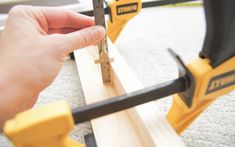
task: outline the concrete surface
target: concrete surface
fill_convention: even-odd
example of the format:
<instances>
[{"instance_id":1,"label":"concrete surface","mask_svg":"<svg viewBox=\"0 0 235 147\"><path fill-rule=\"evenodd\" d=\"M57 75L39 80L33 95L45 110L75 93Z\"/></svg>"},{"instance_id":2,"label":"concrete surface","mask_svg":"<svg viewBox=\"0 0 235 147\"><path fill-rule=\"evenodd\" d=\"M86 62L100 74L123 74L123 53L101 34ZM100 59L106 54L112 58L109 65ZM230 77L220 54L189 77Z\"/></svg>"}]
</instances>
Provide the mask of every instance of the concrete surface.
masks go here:
<instances>
[{"instance_id":1,"label":"concrete surface","mask_svg":"<svg viewBox=\"0 0 235 147\"><path fill-rule=\"evenodd\" d=\"M202 8L150 8L152 9L145 10L138 16L130 22L116 43L116 46L127 61L133 71L145 86L149 86L178 77L177 76L177 69L176 65L169 54L167 52L167 48L172 48L187 62L196 57L201 49L205 31L204 17ZM235 146L235 93L234 91L222 97L215 102L182 134L182 138L188 147L231 147ZM39 99L35 107L56 100L66 99L74 107L81 105L84 103L82 92L74 61L67 60L64 65L60 73L52 85L40 94ZM71 135L80 142L83 142L83 135L92 131L88 122L77 126ZM163 113L166 113L171 103L171 97L157 102L156 101L156 106L160 107ZM0 147L8 147L10 146L4 137L0 137Z\"/></svg>"}]
</instances>

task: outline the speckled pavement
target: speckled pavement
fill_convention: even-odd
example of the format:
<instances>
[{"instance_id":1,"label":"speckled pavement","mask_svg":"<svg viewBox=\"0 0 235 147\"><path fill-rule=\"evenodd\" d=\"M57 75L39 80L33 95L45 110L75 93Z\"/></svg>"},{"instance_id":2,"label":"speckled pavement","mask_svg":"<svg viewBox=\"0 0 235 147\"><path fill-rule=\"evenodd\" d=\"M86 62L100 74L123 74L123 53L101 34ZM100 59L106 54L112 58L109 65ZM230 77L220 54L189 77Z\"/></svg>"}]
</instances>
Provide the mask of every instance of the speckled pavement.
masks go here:
<instances>
[{"instance_id":1,"label":"speckled pavement","mask_svg":"<svg viewBox=\"0 0 235 147\"><path fill-rule=\"evenodd\" d=\"M170 55L167 52L167 48L171 48L181 56L186 63L190 62L193 58L197 57L198 53L201 49L205 32L205 26L203 10L201 7L192 8L185 7L175 8L162 7L164 8L151 8L143 11L127 25L126 29L122 33L120 37L116 42L116 46L140 81L146 86L150 86L162 82L173 79L177 77L177 67ZM219 98L181 135L187 147L235 147L235 90L227 95ZM76 70L74 61L66 60L61 72L51 86L46 89L40 94L39 99L35 107L56 100L67 100L74 107L84 104L83 96L78 75ZM89 123L88 123L78 125L72 133L71 136L80 142L84 141L82 136L92 131ZM156 107L159 107L165 114L171 105L171 97L164 99L156 102ZM0 147L10 147L10 146L6 139L0 136Z\"/></svg>"}]
</instances>

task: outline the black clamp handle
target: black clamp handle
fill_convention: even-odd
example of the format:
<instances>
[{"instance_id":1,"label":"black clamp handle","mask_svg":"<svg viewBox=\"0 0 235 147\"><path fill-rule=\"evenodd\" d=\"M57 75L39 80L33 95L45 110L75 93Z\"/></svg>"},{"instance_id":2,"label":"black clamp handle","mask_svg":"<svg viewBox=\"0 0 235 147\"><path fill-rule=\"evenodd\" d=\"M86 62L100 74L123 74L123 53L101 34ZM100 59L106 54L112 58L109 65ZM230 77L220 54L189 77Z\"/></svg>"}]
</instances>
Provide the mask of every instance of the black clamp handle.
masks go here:
<instances>
[{"instance_id":1,"label":"black clamp handle","mask_svg":"<svg viewBox=\"0 0 235 147\"><path fill-rule=\"evenodd\" d=\"M207 30L205 39L203 49L200 53L200 57L207 58L210 60L211 67L215 67L234 56L235 56L235 0L204 0L204 5L206 17L207 26Z\"/></svg>"}]
</instances>

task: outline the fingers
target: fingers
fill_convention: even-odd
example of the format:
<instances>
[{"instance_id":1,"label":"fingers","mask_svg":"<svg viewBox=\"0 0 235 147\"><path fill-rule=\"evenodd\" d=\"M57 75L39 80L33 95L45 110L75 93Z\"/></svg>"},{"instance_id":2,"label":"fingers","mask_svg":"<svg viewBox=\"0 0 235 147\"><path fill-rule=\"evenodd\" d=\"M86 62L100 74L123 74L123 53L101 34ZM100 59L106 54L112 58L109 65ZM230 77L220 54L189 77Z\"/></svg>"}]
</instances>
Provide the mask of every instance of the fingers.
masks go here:
<instances>
[{"instance_id":1,"label":"fingers","mask_svg":"<svg viewBox=\"0 0 235 147\"><path fill-rule=\"evenodd\" d=\"M56 8L41 8L39 7L40 10L43 14L47 21L49 28L54 29L64 28L68 27L70 28L79 29L92 26L95 25L94 20L93 18L83 15L70 11L62 9Z\"/></svg>"},{"instance_id":2,"label":"fingers","mask_svg":"<svg viewBox=\"0 0 235 147\"><path fill-rule=\"evenodd\" d=\"M37 30L40 37L44 38L43 41L46 48L50 48L53 53L55 51L59 53L68 54L76 49L82 48L90 45L95 44L105 36L105 28L98 26L94 26L94 21L92 18L82 15L69 11L57 8L53 8L22 6L18 6L11 11L11 15L16 16L22 20L24 20L20 25L26 26L28 30L33 28L33 31ZM53 35L47 35L51 33ZM42 32L45 31L46 33Z\"/></svg>"},{"instance_id":3,"label":"fingers","mask_svg":"<svg viewBox=\"0 0 235 147\"><path fill-rule=\"evenodd\" d=\"M105 35L106 33L104 28L100 26L92 26L94 27L89 27L81 30L66 34L55 34L48 36L49 39L47 40L53 42L53 48L57 48L61 50L62 53L67 55L68 54L77 49L83 48L94 44L101 40Z\"/></svg>"},{"instance_id":4,"label":"fingers","mask_svg":"<svg viewBox=\"0 0 235 147\"><path fill-rule=\"evenodd\" d=\"M36 25L40 26L45 32L54 32L50 30L57 30L67 28L69 28L77 30L87 27L94 26L95 24L94 20L93 18L70 11L59 8L46 7L42 7L22 6L16 6L10 11L10 15L14 15L14 19L17 15L19 17L17 18L28 20L28 22L32 23L33 26Z\"/></svg>"},{"instance_id":5,"label":"fingers","mask_svg":"<svg viewBox=\"0 0 235 147\"><path fill-rule=\"evenodd\" d=\"M78 29L70 28L61 28L59 29L50 29L47 34L55 34L56 33L61 34L65 34L73 32L78 31Z\"/></svg>"}]
</instances>

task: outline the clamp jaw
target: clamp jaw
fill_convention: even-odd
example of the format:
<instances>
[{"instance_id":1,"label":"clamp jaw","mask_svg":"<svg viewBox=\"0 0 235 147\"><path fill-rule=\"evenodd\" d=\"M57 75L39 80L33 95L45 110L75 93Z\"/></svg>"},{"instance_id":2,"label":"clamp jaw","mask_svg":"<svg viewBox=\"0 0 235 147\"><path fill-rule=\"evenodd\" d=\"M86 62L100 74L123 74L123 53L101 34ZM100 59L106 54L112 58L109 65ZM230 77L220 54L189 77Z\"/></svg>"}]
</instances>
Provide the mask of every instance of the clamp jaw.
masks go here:
<instances>
[{"instance_id":1,"label":"clamp jaw","mask_svg":"<svg viewBox=\"0 0 235 147\"><path fill-rule=\"evenodd\" d=\"M108 21L107 25L108 25L107 29L107 33L109 37L112 42L115 42L121 32L129 20L136 16L140 11L142 7L142 3L141 0L112 0L109 4L110 18Z\"/></svg>"},{"instance_id":2,"label":"clamp jaw","mask_svg":"<svg viewBox=\"0 0 235 147\"><path fill-rule=\"evenodd\" d=\"M79 144L67 137L74 125L74 121L82 119L76 123L94 118L129 108L133 106L157 99L157 95L162 98L165 95L172 94L168 87L173 87L173 93L179 93L174 95L173 105L167 115L167 118L178 133L180 133L186 129L210 104L220 96L225 94L235 89L235 49L234 45L235 31L235 12L233 8L235 4L235 0L204 0L205 9L207 21L207 34L205 39L204 46L199 58L196 59L187 66L185 66L181 59L171 51L170 52L178 64L180 71L179 77L186 79L184 80L178 80L165 86L156 89L150 88L148 91L144 90L145 92L140 91L128 96L123 96L119 97L78 109L77 113L72 114L70 107L66 102L58 102L27 111L17 115L16 118L7 122L4 128L5 133L17 147L45 147L49 146L52 147L86 147L83 145ZM128 0L120 0L121 5L109 5L115 7L122 6L115 12L113 12L112 19L109 23L110 30L109 34L112 38L114 42L128 20L136 15L126 13L132 10L130 7L125 7L123 2ZM126 14L126 19L122 19L122 23L114 27L114 21L122 18L115 14L121 14L125 12ZM137 3L138 9L132 8L138 13L141 6L140 1L133 0L132 4ZM219 15L220 19L214 19ZM158 95L160 90L162 92L160 96ZM143 99L145 96L151 99ZM230 19L225 19L228 15ZM111 108L107 112L107 107ZM115 27L118 28L116 32ZM47 133L44 134L45 129Z\"/></svg>"},{"instance_id":3,"label":"clamp jaw","mask_svg":"<svg viewBox=\"0 0 235 147\"><path fill-rule=\"evenodd\" d=\"M225 94L235 89L235 70L235 58L234 60L235 51L234 46L235 30L233 26L235 18L235 14L232 8L235 4L234 0L229 0L225 1L219 0L204 0L204 6L206 14L207 26L207 32L203 49L200 54L200 57L193 61L187 66L185 66L181 59L174 52L170 51L171 54L178 64L179 70L179 76L185 78L187 90L181 93L175 94L173 104L166 117L178 133L182 132L216 99L220 96ZM142 7L142 4L140 0L120 0L118 1L114 0L109 4L110 18L108 22L108 35L113 43L115 42L120 33L130 19L137 15L140 11Z\"/></svg>"},{"instance_id":4,"label":"clamp jaw","mask_svg":"<svg viewBox=\"0 0 235 147\"><path fill-rule=\"evenodd\" d=\"M181 133L206 109L209 105L219 97L235 89L235 56L224 63L213 69L211 65L209 64L209 60L207 59L198 58L191 62L187 67L187 68L194 77L194 89L193 93L188 93L193 96L189 98L193 101L191 106L184 102L185 97L180 93L174 95L173 104L167 115L168 120L176 131L177 133Z\"/></svg>"},{"instance_id":5,"label":"clamp jaw","mask_svg":"<svg viewBox=\"0 0 235 147\"><path fill-rule=\"evenodd\" d=\"M62 101L60 102L56 102L23 112L17 115L14 119L7 121L4 127L4 132L11 141L16 147L72 147L85 147L85 145L79 144L68 137L69 133L70 133L74 126L70 105L66 102Z\"/></svg>"},{"instance_id":6,"label":"clamp jaw","mask_svg":"<svg viewBox=\"0 0 235 147\"><path fill-rule=\"evenodd\" d=\"M189 90L184 92L184 94L179 93L174 95L174 99L172 107L168 113L167 118L172 125L179 134L186 129L211 103L219 97L235 89L235 39L235 27L234 29L235 21L235 13L234 9L235 1L233 0L204 0L204 5L206 17L207 26L207 30L205 39L203 49L200 54L200 57L193 61L186 67L189 72L185 72L188 77L193 77L190 87L194 90Z\"/></svg>"}]
</instances>

